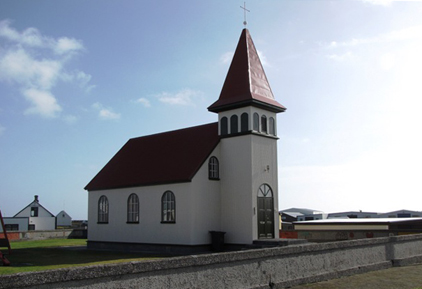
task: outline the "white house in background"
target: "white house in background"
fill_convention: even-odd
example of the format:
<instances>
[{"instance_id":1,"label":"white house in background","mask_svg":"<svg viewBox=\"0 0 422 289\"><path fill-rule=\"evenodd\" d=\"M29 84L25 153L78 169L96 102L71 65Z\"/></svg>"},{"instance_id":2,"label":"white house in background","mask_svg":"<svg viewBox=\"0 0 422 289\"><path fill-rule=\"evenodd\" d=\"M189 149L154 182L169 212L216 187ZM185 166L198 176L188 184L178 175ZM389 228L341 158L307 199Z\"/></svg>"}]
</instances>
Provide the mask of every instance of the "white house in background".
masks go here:
<instances>
[{"instance_id":1,"label":"white house in background","mask_svg":"<svg viewBox=\"0 0 422 289\"><path fill-rule=\"evenodd\" d=\"M88 219L89 223L88 246L92 248L134 247L150 250L202 250L211 244L210 231L225 232L225 244L235 246L250 244L257 239L269 239L278 238L278 195L276 114L286 109L275 100L248 29L243 29L235 53L218 100L207 109L218 114L218 122L152 135L130 139L92 180L85 188L88 192Z\"/></svg>"},{"instance_id":2,"label":"white house in background","mask_svg":"<svg viewBox=\"0 0 422 289\"><path fill-rule=\"evenodd\" d=\"M34 230L56 230L56 219L54 215L45 208L39 203L38 195L35 195L34 200L30 204L25 207L12 218L28 218L28 228L20 228L19 231ZM10 218L7 218L9 223L11 218Z\"/></svg>"},{"instance_id":3,"label":"white house in background","mask_svg":"<svg viewBox=\"0 0 422 289\"><path fill-rule=\"evenodd\" d=\"M71 227L72 225L72 220L71 216L67 214L63 209L62 211L57 214L56 217L56 226L59 227Z\"/></svg>"}]
</instances>

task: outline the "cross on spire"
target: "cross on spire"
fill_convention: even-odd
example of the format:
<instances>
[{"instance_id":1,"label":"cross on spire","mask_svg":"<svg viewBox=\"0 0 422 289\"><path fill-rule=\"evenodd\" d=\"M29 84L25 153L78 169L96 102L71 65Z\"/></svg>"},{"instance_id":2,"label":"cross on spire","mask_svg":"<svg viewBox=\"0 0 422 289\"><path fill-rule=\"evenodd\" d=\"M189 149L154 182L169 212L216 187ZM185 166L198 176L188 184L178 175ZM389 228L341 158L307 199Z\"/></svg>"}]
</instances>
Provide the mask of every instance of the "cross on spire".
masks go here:
<instances>
[{"instance_id":1,"label":"cross on spire","mask_svg":"<svg viewBox=\"0 0 422 289\"><path fill-rule=\"evenodd\" d=\"M241 7L244 11L244 21L243 23L246 28L247 23L246 18L246 12L250 12L250 10L246 9L246 2L244 2L244 6L240 6L240 9Z\"/></svg>"}]
</instances>

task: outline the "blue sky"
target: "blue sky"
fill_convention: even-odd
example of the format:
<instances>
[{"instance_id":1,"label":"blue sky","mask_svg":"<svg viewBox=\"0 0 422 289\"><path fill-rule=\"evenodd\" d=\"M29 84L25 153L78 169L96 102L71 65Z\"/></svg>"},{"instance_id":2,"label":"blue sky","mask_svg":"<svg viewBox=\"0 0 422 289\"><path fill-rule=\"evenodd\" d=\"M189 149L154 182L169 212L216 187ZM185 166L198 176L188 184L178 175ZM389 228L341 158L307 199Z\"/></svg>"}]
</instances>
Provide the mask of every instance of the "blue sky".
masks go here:
<instances>
[{"instance_id":1,"label":"blue sky","mask_svg":"<svg viewBox=\"0 0 422 289\"><path fill-rule=\"evenodd\" d=\"M39 195L41 203L55 215L64 208L74 219L87 219L87 192L82 189L129 138L217 121L217 116L205 109L218 98L235 48L243 26L243 1L131 1L42 1L2 0L0 4L0 206L4 216L12 216ZM329 212L359 210L383 212L402 209L422 210L422 154L421 117L422 93L422 1L356 0L290 0L276 1L254 0L246 2L248 27L259 53L275 97L288 109L278 117L279 189L279 208L305 207Z\"/></svg>"}]
</instances>

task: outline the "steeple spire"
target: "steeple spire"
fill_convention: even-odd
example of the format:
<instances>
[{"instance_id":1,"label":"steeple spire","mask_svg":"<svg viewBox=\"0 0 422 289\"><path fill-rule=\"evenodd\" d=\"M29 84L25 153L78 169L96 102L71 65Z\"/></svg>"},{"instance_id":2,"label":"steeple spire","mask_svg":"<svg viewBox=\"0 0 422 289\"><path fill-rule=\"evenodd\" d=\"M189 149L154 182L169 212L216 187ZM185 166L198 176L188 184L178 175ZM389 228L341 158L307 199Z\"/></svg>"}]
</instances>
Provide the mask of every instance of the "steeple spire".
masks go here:
<instances>
[{"instance_id":1,"label":"steeple spire","mask_svg":"<svg viewBox=\"0 0 422 289\"><path fill-rule=\"evenodd\" d=\"M248 29L244 28L242 32L232 61L221 92L219 99L208 108L209 111L215 112L219 112L231 109L250 105L263 108L275 112L283 112L286 108L276 101L274 97L263 68Z\"/></svg>"},{"instance_id":2,"label":"steeple spire","mask_svg":"<svg viewBox=\"0 0 422 289\"><path fill-rule=\"evenodd\" d=\"M240 6L240 9L241 7L244 11L244 21L243 23L246 28L247 25L246 16L246 12L250 12L250 10L246 9L246 2L244 2L244 6Z\"/></svg>"}]
</instances>

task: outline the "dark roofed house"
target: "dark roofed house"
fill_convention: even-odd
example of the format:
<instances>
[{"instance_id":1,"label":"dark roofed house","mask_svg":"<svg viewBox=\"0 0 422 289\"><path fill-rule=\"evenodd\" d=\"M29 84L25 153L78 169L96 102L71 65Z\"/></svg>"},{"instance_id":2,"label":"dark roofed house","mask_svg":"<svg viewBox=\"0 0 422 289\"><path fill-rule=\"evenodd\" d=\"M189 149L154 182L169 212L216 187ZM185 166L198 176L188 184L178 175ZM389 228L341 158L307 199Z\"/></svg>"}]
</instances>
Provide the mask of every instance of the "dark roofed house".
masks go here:
<instances>
[{"instance_id":1,"label":"dark roofed house","mask_svg":"<svg viewBox=\"0 0 422 289\"><path fill-rule=\"evenodd\" d=\"M167 251L199 251L209 249L213 236L224 236L227 246L238 247L250 244L257 239L273 239L278 237L278 195L276 114L286 109L275 100L248 29L243 29L219 99L207 109L218 114L218 122L152 135L130 139L89 183L85 188L89 193L88 219L89 223L88 246L92 248L116 248Z\"/></svg>"}]
</instances>

